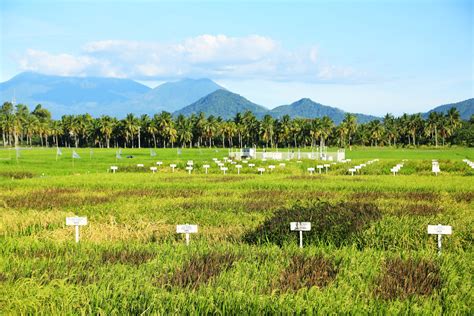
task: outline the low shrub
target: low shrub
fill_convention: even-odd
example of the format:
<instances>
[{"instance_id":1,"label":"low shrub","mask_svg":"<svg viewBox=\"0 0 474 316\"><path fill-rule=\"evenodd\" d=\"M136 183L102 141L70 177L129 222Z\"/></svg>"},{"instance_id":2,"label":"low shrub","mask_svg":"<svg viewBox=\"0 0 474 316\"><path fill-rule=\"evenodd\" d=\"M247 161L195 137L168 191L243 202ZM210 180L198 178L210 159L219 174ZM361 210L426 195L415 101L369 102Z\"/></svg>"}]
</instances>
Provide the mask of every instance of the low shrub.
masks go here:
<instances>
[{"instance_id":1,"label":"low shrub","mask_svg":"<svg viewBox=\"0 0 474 316\"><path fill-rule=\"evenodd\" d=\"M441 287L441 282L440 269L434 262L425 260L417 260L413 259L403 260L399 258L386 260L381 275L376 281L375 295L380 298L388 300L399 299L404 299L414 295L429 295L436 289Z\"/></svg>"},{"instance_id":2,"label":"low shrub","mask_svg":"<svg viewBox=\"0 0 474 316\"><path fill-rule=\"evenodd\" d=\"M317 200L304 203L299 201L289 208L279 209L269 218L254 230L246 233L242 237L244 242L254 244L258 244L268 242L274 243L280 246L287 242L296 242L298 234L289 230L290 222L312 222L312 227L311 231L305 232L304 242L307 244L318 242L330 243L339 246L350 243L353 236L364 229L371 222L381 218L381 213L377 206L371 203L351 202L346 202L334 204Z\"/></svg>"},{"instance_id":3,"label":"low shrub","mask_svg":"<svg viewBox=\"0 0 474 316\"><path fill-rule=\"evenodd\" d=\"M213 278L219 275L221 272L229 270L238 258L235 254L229 253L222 254L220 253L212 252L207 254L193 257L179 269L171 275L166 275L158 279L156 283L163 286L171 286L194 289L198 288L200 285L208 283Z\"/></svg>"},{"instance_id":4,"label":"low shrub","mask_svg":"<svg viewBox=\"0 0 474 316\"><path fill-rule=\"evenodd\" d=\"M310 257L306 257L302 255L298 255L293 257L289 266L284 270L279 279L277 287L283 292L290 291L296 291L302 288L310 288L314 286L321 288L325 287L337 276L337 268L333 262L321 256Z\"/></svg>"}]
</instances>

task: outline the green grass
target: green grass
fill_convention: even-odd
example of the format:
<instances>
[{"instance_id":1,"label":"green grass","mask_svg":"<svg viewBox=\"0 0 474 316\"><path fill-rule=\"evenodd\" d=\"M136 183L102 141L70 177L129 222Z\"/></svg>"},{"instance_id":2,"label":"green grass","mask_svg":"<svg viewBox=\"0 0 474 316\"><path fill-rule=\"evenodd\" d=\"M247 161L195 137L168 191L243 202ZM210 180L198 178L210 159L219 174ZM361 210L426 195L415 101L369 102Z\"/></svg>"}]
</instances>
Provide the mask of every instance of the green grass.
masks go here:
<instances>
[{"instance_id":1,"label":"green grass","mask_svg":"<svg viewBox=\"0 0 474 316\"><path fill-rule=\"evenodd\" d=\"M393 149L355 148L346 154L353 162L333 165L327 174L309 176L306 169L319 161L287 162L285 168L279 167L279 162L255 162L257 166L277 165L275 171L261 176L246 166L238 176L234 166L229 166L229 174L225 175L215 167L212 158L222 159L229 152L224 149L184 149L179 157L175 149L156 149L158 157L151 157L147 149L123 149L122 160L115 161L115 150L95 149L91 159L87 148L76 150L82 158L72 162L70 149L63 149L63 156L56 161L55 149L22 150L17 162L14 151L0 149L0 310L6 314L36 313L53 314L161 314L210 313L236 314L289 313L339 313L468 314L474 309L472 292L474 173L461 159L474 159L474 150L462 148L397 150ZM337 206L347 202L374 205L381 214L361 227L344 242L335 243L326 238L315 238L302 249L297 248L296 239L290 238L280 246L272 242L248 243L244 237L278 214L297 212L300 206L319 199ZM443 255L437 256L436 237L427 235L426 225L439 223L453 225L453 235L443 238ZM81 228L81 244L74 244L74 228L65 226L65 217L75 214L88 217L90 225ZM191 235L191 245L186 248L183 236L175 234L175 224L194 223L199 225L199 233ZM348 167L375 158L381 159L364 169L362 174L352 177L346 173ZM323 234L337 234L343 225L324 225L315 221L314 226ZM354 209L347 205L347 215L337 221L359 221ZM389 169L403 159L407 159L399 175L391 176ZM431 159L438 159L442 173L438 176L431 175ZM190 176L184 169L187 160L194 160L196 168ZM163 168L153 175L148 168L158 161L163 161ZM213 166L207 176L202 166L206 162ZM116 175L107 171L114 164L120 166ZM172 174L169 163L178 163L179 169ZM136 169L137 162L145 164L145 170Z\"/></svg>"}]
</instances>

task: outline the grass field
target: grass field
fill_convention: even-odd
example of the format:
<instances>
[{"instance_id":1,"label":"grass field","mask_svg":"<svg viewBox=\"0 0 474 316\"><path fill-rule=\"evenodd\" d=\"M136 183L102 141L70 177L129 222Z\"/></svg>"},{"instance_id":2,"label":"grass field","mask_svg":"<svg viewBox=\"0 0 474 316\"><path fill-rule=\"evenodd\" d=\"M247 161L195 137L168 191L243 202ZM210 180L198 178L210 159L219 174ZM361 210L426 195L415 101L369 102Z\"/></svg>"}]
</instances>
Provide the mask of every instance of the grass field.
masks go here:
<instances>
[{"instance_id":1,"label":"grass field","mask_svg":"<svg viewBox=\"0 0 474 316\"><path fill-rule=\"evenodd\" d=\"M227 156L226 149L183 149L179 156L176 149L156 149L157 157L150 157L149 149L124 149L118 162L113 149L77 149L81 159L71 160L72 149L63 149L63 155L56 160L56 149L24 149L17 160L14 150L0 150L0 311L4 314L33 313L56 314L162 314L205 313L240 314L330 312L352 313L455 314L471 314L474 309L473 277L474 171L462 159L474 160L474 150L465 148L433 149L392 149L354 148L345 154L351 163L331 165L327 174L308 175L307 168L319 163L312 161L288 161L284 167L273 161L255 161L255 169L244 166L239 176L234 165L228 165L229 173L224 176L211 159ZM443 253L438 257L436 236L426 234L427 224L453 225L453 235L443 237ZM81 243L74 243L74 228L65 225L65 217L75 214L88 217L89 225L81 229ZM305 235L303 250L298 247L297 233L289 231L289 221L312 221L313 230ZM185 245L183 236L175 233L177 224L199 224L199 233L191 235L190 247ZM353 177L347 174L348 167L377 158L381 159ZM256 166L276 165L275 171L257 175ZM434 176L431 171L431 159L438 159L442 174ZM390 168L407 158L398 176L391 175ZM184 169L187 160L193 160L195 168L190 176ZM148 168L161 160L164 165L153 175ZM111 164L120 167L116 174L109 172ZM213 166L206 175L202 166L207 163ZM169 163L177 163L178 169L172 174ZM146 168L136 168L137 163L143 163Z\"/></svg>"}]
</instances>

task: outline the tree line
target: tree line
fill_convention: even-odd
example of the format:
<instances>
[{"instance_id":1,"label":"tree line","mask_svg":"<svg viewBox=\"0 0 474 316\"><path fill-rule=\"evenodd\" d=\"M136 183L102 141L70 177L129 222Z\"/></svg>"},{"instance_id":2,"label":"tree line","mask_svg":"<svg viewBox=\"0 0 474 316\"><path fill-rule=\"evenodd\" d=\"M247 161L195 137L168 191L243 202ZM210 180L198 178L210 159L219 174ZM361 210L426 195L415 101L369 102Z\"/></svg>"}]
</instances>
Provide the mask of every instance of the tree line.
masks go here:
<instances>
[{"instance_id":1,"label":"tree line","mask_svg":"<svg viewBox=\"0 0 474 316\"><path fill-rule=\"evenodd\" d=\"M88 114L62 116L59 120L52 119L51 113L39 104L31 113L27 105L21 104L14 105L6 101L0 108L0 128L3 146L47 146L70 147L98 147L102 148L119 147L139 148L144 147L239 147L262 146L273 147L335 146L344 147L353 145L374 146L418 146L423 145L436 146L455 145L474 146L474 115L467 121L461 120L459 112L453 107L445 114L433 112L425 119L419 114L396 116L387 113L382 119L359 124L355 115L347 113L340 124L335 124L332 119L326 116L312 119L291 118L287 114L278 120L267 114L260 120L250 111L239 113L231 120L225 120L220 117L206 116L202 113L186 117L182 115L174 117L169 112L162 112L153 116L128 114L123 120L105 115L95 118Z\"/></svg>"}]
</instances>

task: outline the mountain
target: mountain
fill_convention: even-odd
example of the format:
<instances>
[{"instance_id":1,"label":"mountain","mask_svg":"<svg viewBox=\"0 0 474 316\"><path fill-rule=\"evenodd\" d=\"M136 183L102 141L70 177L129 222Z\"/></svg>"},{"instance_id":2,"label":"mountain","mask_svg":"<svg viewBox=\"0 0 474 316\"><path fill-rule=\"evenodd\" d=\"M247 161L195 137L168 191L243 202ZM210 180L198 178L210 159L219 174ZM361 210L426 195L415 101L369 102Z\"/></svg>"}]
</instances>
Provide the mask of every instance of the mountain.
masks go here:
<instances>
[{"instance_id":1,"label":"mountain","mask_svg":"<svg viewBox=\"0 0 474 316\"><path fill-rule=\"evenodd\" d=\"M253 112L256 117L261 118L269 111L264 107L253 103L241 96L224 89L220 89L177 111L172 114L177 115L181 114L188 116L192 114L197 114L202 112L209 116L210 115L219 116L225 119L231 119L238 113L242 113L248 110Z\"/></svg>"},{"instance_id":2,"label":"mountain","mask_svg":"<svg viewBox=\"0 0 474 316\"><path fill-rule=\"evenodd\" d=\"M169 82L152 89L135 81L127 79L92 77L68 77L47 75L31 72L24 72L7 81L0 84L0 102L9 101L15 96L17 103L27 104L32 108L39 103L51 111L54 117L58 118L66 114L82 114L87 112L94 116L99 116L105 114L123 118L127 113L133 113L137 115L146 114L150 115L163 111L173 112L219 89L224 89L209 79L185 79L175 82Z\"/></svg>"},{"instance_id":3,"label":"mountain","mask_svg":"<svg viewBox=\"0 0 474 316\"><path fill-rule=\"evenodd\" d=\"M167 82L149 91L136 101L140 103L146 107L153 108L155 112L162 111L174 112L182 108L219 89L225 89L209 79L203 79L185 79L175 82Z\"/></svg>"},{"instance_id":4,"label":"mountain","mask_svg":"<svg viewBox=\"0 0 474 316\"><path fill-rule=\"evenodd\" d=\"M108 114L118 115L127 112L133 112L134 109L124 105L130 100L140 96L152 89L141 84L129 79L125 79L90 77L69 77L45 75L31 72L24 72L3 83L0 83L0 100L4 101L10 100L15 96L17 103L23 103L33 107L37 104L41 104L53 113L54 117L59 117L65 114L76 114L88 112L93 115Z\"/></svg>"},{"instance_id":5,"label":"mountain","mask_svg":"<svg viewBox=\"0 0 474 316\"><path fill-rule=\"evenodd\" d=\"M297 117L302 118L313 118L327 116L331 118L338 125L344 118L345 112L337 108L324 105L315 102L308 98L304 98L300 100L288 105L279 106L270 111L270 114L276 118L280 118L285 115L288 115L293 118ZM358 123L363 123L380 118L374 116L355 113Z\"/></svg>"},{"instance_id":6,"label":"mountain","mask_svg":"<svg viewBox=\"0 0 474 316\"><path fill-rule=\"evenodd\" d=\"M469 120L472 115L474 115L474 98L473 98L455 103L438 106L427 112L422 114L423 117L426 118L428 117L429 113L433 112L446 113L449 109L453 107L457 109L460 113L461 119L465 120Z\"/></svg>"}]
</instances>

